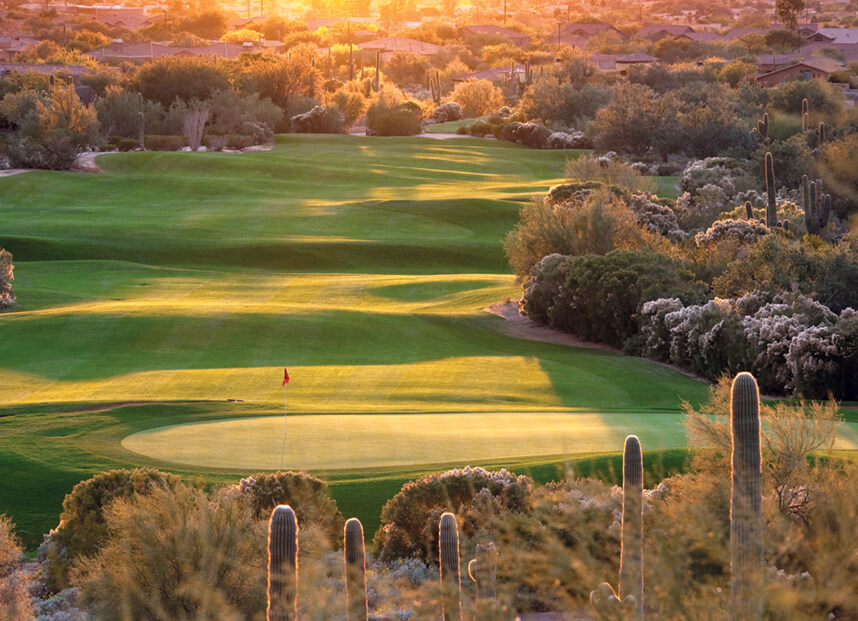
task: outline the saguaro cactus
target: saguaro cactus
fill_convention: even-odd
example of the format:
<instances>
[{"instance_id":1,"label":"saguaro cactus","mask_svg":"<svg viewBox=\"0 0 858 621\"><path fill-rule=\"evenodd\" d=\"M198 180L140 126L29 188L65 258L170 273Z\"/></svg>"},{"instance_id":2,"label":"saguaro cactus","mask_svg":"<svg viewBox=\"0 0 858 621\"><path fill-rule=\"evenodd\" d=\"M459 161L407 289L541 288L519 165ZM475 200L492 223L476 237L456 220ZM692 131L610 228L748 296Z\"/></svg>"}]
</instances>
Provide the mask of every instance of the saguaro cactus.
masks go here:
<instances>
[{"instance_id":1,"label":"saguaro cactus","mask_svg":"<svg viewBox=\"0 0 858 621\"><path fill-rule=\"evenodd\" d=\"M463 613L461 603L461 584L458 529L456 519L452 513L446 512L440 517L439 531L440 580L441 586L442 621L463 621Z\"/></svg>"},{"instance_id":2,"label":"saguaro cactus","mask_svg":"<svg viewBox=\"0 0 858 621\"><path fill-rule=\"evenodd\" d=\"M769 118L767 113L764 113L762 120L758 121L757 130L762 140L763 144L769 144Z\"/></svg>"},{"instance_id":3,"label":"saguaro cactus","mask_svg":"<svg viewBox=\"0 0 858 621\"><path fill-rule=\"evenodd\" d=\"M138 120L139 142L139 146L142 151L145 147L145 138L144 131L145 133L144 100L142 93L138 93Z\"/></svg>"},{"instance_id":4,"label":"saguaro cactus","mask_svg":"<svg viewBox=\"0 0 858 621\"><path fill-rule=\"evenodd\" d=\"M801 112L802 120L802 131L807 131L809 127L809 106L808 101L806 98L802 100L802 108Z\"/></svg>"},{"instance_id":5,"label":"saguaro cactus","mask_svg":"<svg viewBox=\"0 0 858 621\"><path fill-rule=\"evenodd\" d=\"M750 201L746 201L744 207L745 207L746 215L748 220L752 220L753 218L753 207Z\"/></svg>"},{"instance_id":6,"label":"saguaro cactus","mask_svg":"<svg viewBox=\"0 0 858 621\"><path fill-rule=\"evenodd\" d=\"M374 91L379 91L380 87L380 68L381 64L380 55L380 51L377 51L376 60L376 68L374 81L373 86Z\"/></svg>"},{"instance_id":7,"label":"saguaro cactus","mask_svg":"<svg viewBox=\"0 0 858 621\"><path fill-rule=\"evenodd\" d=\"M819 234L820 230L820 224L816 201L816 184L809 182L807 175L803 175L802 180L802 198L805 215L805 223L808 234Z\"/></svg>"},{"instance_id":8,"label":"saguaro cactus","mask_svg":"<svg viewBox=\"0 0 858 621\"><path fill-rule=\"evenodd\" d=\"M820 122L818 126L818 141L820 146L823 145L826 139L826 127L824 122Z\"/></svg>"},{"instance_id":9,"label":"saguaro cactus","mask_svg":"<svg viewBox=\"0 0 858 621\"><path fill-rule=\"evenodd\" d=\"M268 554L268 596L267 621L295 621L297 616L298 572L298 523L294 512L289 505L279 505L273 510L269 525Z\"/></svg>"},{"instance_id":10,"label":"saguaro cactus","mask_svg":"<svg viewBox=\"0 0 858 621\"><path fill-rule=\"evenodd\" d=\"M496 580L497 552L494 543L490 542L488 544L477 544L475 558L468 563L468 573L470 578L476 585L476 596L478 600L483 599L483 600L494 599L496 596Z\"/></svg>"},{"instance_id":11,"label":"saguaro cactus","mask_svg":"<svg viewBox=\"0 0 858 621\"><path fill-rule=\"evenodd\" d=\"M345 525L345 541L344 554L347 600L347 621L366 621L368 617L366 581L366 569L364 535L361 522L355 518L350 518Z\"/></svg>"},{"instance_id":12,"label":"saguaro cactus","mask_svg":"<svg viewBox=\"0 0 858 621\"><path fill-rule=\"evenodd\" d=\"M775 181L773 161L773 157L771 153L767 152L765 158L765 176L768 201L766 211L766 226L773 229L777 224L777 213L776 196Z\"/></svg>"},{"instance_id":13,"label":"saguaro cactus","mask_svg":"<svg viewBox=\"0 0 858 621\"><path fill-rule=\"evenodd\" d=\"M622 531L619 594L623 599L630 595L636 599L636 616L643 619L643 573L642 540L643 535L642 512L643 473L641 446L638 437L631 435L626 438L623 459L623 498Z\"/></svg>"},{"instance_id":14,"label":"saguaro cactus","mask_svg":"<svg viewBox=\"0 0 858 621\"><path fill-rule=\"evenodd\" d=\"M730 547L731 557L731 592L728 619L732 621L754 621L762 618L763 606L762 592L764 579L761 504L761 464L759 398L757 383L751 374L743 372L738 374L733 381L731 393L732 459L732 482Z\"/></svg>"}]
</instances>

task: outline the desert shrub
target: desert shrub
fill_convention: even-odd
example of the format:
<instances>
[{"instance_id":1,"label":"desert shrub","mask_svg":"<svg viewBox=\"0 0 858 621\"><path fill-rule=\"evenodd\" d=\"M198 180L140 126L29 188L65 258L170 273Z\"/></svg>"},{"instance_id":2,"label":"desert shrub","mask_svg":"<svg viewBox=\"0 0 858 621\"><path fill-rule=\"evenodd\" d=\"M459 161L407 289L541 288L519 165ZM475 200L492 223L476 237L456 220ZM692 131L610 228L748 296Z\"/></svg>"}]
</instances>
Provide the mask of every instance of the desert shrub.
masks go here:
<instances>
[{"instance_id":1,"label":"desert shrub","mask_svg":"<svg viewBox=\"0 0 858 621\"><path fill-rule=\"evenodd\" d=\"M588 154L580 157L567 159L565 170L566 177L572 181L586 182L596 181L625 188L631 192L654 193L657 189L655 181L651 178L645 177L632 165L620 159L611 159L607 157L598 157Z\"/></svg>"},{"instance_id":2,"label":"desert shrub","mask_svg":"<svg viewBox=\"0 0 858 621\"><path fill-rule=\"evenodd\" d=\"M652 242L652 236L646 233L638 226L636 218L624 201L602 186L596 186L595 190L581 187L571 198L560 204L555 204L545 199L538 199L522 207L517 225L507 236L504 243L504 251L520 282L529 275L531 268L545 256L554 253L569 255L595 254L602 255L616 249L644 248Z\"/></svg>"},{"instance_id":3,"label":"desert shrub","mask_svg":"<svg viewBox=\"0 0 858 621\"><path fill-rule=\"evenodd\" d=\"M144 139L144 143L146 150L155 151L177 151L187 146L187 139L185 136L169 135L146 135Z\"/></svg>"},{"instance_id":4,"label":"desert shrub","mask_svg":"<svg viewBox=\"0 0 858 621\"><path fill-rule=\"evenodd\" d=\"M32 617L32 609L27 586L27 580L17 571L20 561L23 556L23 549L14 533L14 526L6 515L0 515L0 617L6 621L29 621Z\"/></svg>"},{"instance_id":5,"label":"desert shrub","mask_svg":"<svg viewBox=\"0 0 858 621\"><path fill-rule=\"evenodd\" d=\"M357 89L351 88L347 85L339 90L337 90L329 99L330 103L343 114L343 124L344 128L349 128L364 114L366 107L366 100L362 93Z\"/></svg>"},{"instance_id":6,"label":"desert shrub","mask_svg":"<svg viewBox=\"0 0 858 621\"><path fill-rule=\"evenodd\" d=\"M518 143L529 147L543 149L548 148L548 141L552 134L551 130L541 123L523 123L513 122L504 126L501 132L501 138L509 141Z\"/></svg>"},{"instance_id":7,"label":"desert shrub","mask_svg":"<svg viewBox=\"0 0 858 621\"><path fill-rule=\"evenodd\" d=\"M439 123L454 121L459 120L463 118L463 112L462 108L458 103L451 101L437 106L433 112L432 117L433 120Z\"/></svg>"},{"instance_id":8,"label":"desert shrub","mask_svg":"<svg viewBox=\"0 0 858 621\"><path fill-rule=\"evenodd\" d=\"M227 148L230 149L238 150L250 147L257 143L255 139L252 135L233 134L217 135L207 134L204 139L204 143L208 150L219 151Z\"/></svg>"},{"instance_id":9,"label":"desert shrub","mask_svg":"<svg viewBox=\"0 0 858 621\"><path fill-rule=\"evenodd\" d=\"M398 89L385 85L381 89L376 98L368 107L366 117L367 127L370 132L380 136L400 136L413 135L420 132L421 111L408 103Z\"/></svg>"},{"instance_id":10,"label":"desert shrub","mask_svg":"<svg viewBox=\"0 0 858 621\"><path fill-rule=\"evenodd\" d=\"M12 287L12 282L14 279L14 266L12 263L13 255L4 249L0 248L0 309L5 308L15 303L16 299Z\"/></svg>"},{"instance_id":11,"label":"desert shrub","mask_svg":"<svg viewBox=\"0 0 858 621\"><path fill-rule=\"evenodd\" d=\"M629 201L629 207L635 215L640 226L651 233L658 234L674 241L680 241L685 238L675 212L669 207L658 202L657 197L643 193L634 193Z\"/></svg>"},{"instance_id":12,"label":"desert shrub","mask_svg":"<svg viewBox=\"0 0 858 621\"><path fill-rule=\"evenodd\" d=\"M688 300L699 300L705 297L705 286L695 280L692 273L680 264L661 254L629 250L619 250L603 255L564 256L548 255L532 269L530 279L525 282L521 307L528 317L555 328L570 332L587 339L606 343L615 347L623 347L639 330L637 316L645 302L661 297L666 290L676 297Z\"/></svg>"},{"instance_id":13,"label":"desert shrub","mask_svg":"<svg viewBox=\"0 0 858 621\"><path fill-rule=\"evenodd\" d=\"M230 489L244 498L251 508L256 519L268 519L273 509L280 504L290 504L303 523L312 524L322 532L332 545L342 538L344 521L335 501L330 495L327 484L322 480L312 475L301 472L278 472L272 473L259 473L241 480L240 484Z\"/></svg>"},{"instance_id":14,"label":"desert shrub","mask_svg":"<svg viewBox=\"0 0 858 621\"><path fill-rule=\"evenodd\" d=\"M257 143L270 139L283 118L283 111L269 99L261 97L255 93L244 95L238 93L231 89L222 89L214 92L206 103L210 113L210 118L208 124L209 130L214 134L243 134L253 136Z\"/></svg>"},{"instance_id":15,"label":"desert shrub","mask_svg":"<svg viewBox=\"0 0 858 621\"><path fill-rule=\"evenodd\" d=\"M532 481L528 477L515 475L505 470L489 471L482 468L467 467L438 474L431 474L406 484L382 509L381 526L374 539L381 560L386 561L393 559L414 556L430 560L438 559L438 519L444 511L456 512L465 520L464 533L472 532L480 526L478 516L472 512L468 523L469 511L477 497L483 502L482 509L487 512L491 506L495 511L518 512L529 508Z\"/></svg>"},{"instance_id":16,"label":"desert shrub","mask_svg":"<svg viewBox=\"0 0 858 621\"><path fill-rule=\"evenodd\" d=\"M98 120L95 110L82 104L75 93L74 87L55 87L47 94L39 97L35 103L35 108L29 111L20 121L17 135L10 141L9 148L10 161L13 166L46 169L64 169L70 167L79 153L88 146L95 145L98 141Z\"/></svg>"},{"instance_id":17,"label":"desert shrub","mask_svg":"<svg viewBox=\"0 0 858 621\"><path fill-rule=\"evenodd\" d=\"M107 538L108 530L104 513L107 506L116 499L151 493L153 489L163 486L174 487L179 484L179 477L153 469L138 468L133 470L119 469L97 474L91 478L78 483L64 499L59 525L47 536L39 551L40 558L46 562L47 581L49 590L55 592L67 586L67 574L70 567L79 558L93 554Z\"/></svg>"},{"instance_id":18,"label":"desert shrub","mask_svg":"<svg viewBox=\"0 0 858 621\"><path fill-rule=\"evenodd\" d=\"M266 521L254 520L251 508L238 500L222 497L213 503L201 490L179 485L170 489L156 485L148 494L117 499L105 510L104 521L108 535L95 555L82 560L72 575L73 582L81 587L81 601L99 618L169 619L184 620L214 618L227 620L252 618L264 611L266 583Z\"/></svg>"},{"instance_id":19,"label":"desert shrub","mask_svg":"<svg viewBox=\"0 0 858 621\"><path fill-rule=\"evenodd\" d=\"M841 111L846 103L843 94L837 87L819 80L790 80L776 87L768 89L769 101L774 108L784 112L796 115L801 115L802 99L808 99L810 114L816 120L819 114L828 117L835 115Z\"/></svg>"},{"instance_id":20,"label":"desert shrub","mask_svg":"<svg viewBox=\"0 0 858 621\"><path fill-rule=\"evenodd\" d=\"M139 138L139 115L140 107L138 93L124 90L117 86L108 86L104 96L98 98L93 104L97 113L101 128L102 135L109 136L111 142L116 142L114 137L131 138ZM146 133L157 133L164 112L161 104L148 101L144 99L143 107L144 117L144 129Z\"/></svg>"},{"instance_id":21,"label":"desert shrub","mask_svg":"<svg viewBox=\"0 0 858 621\"><path fill-rule=\"evenodd\" d=\"M230 85L225 64L210 57L194 56L168 56L154 60L141 66L137 72L135 80L137 88L143 95L145 99L159 103L165 108L169 107L177 98L187 103L193 100L204 101L208 99L218 90L230 89Z\"/></svg>"},{"instance_id":22,"label":"desert shrub","mask_svg":"<svg viewBox=\"0 0 858 621\"><path fill-rule=\"evenodd\" d=\"M695 237L695 242L700 246L715 244L725 240L731 240L741 244L752 244L770 232L763 222L735 219L717 220L704 232L698 233Z\"/></svg>"},{"instance_id":23,"label":"desert shrub","mask_svg":"<svg viewBox=\"0 0 858 621\"><path fill-rule=\"evenodd\" d=\"M594 117L599 109L607 103L610 97L610 92L600 86L586 85L578 87L560 81L557 77L550 75L537 76L524 94L519 105L519 111L525 119L541 119L582 127L582 120Z\"/></svg>"},{"instance_id":24,"label":"desert shrub","mask_svg":"<svg viewBox=\"0 0 858 621\"><path fill-rule=\"evenodd\" d=\"M28 114L36 109L36 103L39 99L39 94L36 90L30 89L25 89L19 91L7 93L0 101L0 117L10 126L17 127Z\"/></svg>"},{"instance_id":25,"label":"desert shrub","mask_svg":"<svg viewBox=\"0 0 858 621\"><path fill-rule=\"evenodd\" d=\"M580 149L593 147L583 132L565 132L560 131L551 133L546 142L546 149Z\"/></svg>"},{"instance_id":26,"label":"desert shrub","mask_svg":"<svg viewBox=\"0 0 858 621\"><path fill-rule=\"evenodd\" d=\"M720 297L740 297L747 292L757 289L774 294L796 291L806 294L824 303L836 314L848 307L858 308L858 256L853 242L847 241L834 245L814 242L808 237L798 242L782 235L766 235L725 267L724 272L712 281L714 293Z\"/></svg>"},{"instance_id":27,"label":"desert shrub","mask_svg":"<svg viewBox=\"0 0 858 621\"><path fill-rule=\"evenodd\" d=\"M317 106L305 113L291 117L292 131L296 133L316 133L335 134L343 132L343 114L337 108L321 106Z\"/></svg>"},{"instance_id":28,"label":"desert shrub","mask_svg":"<svg viewBox=\"0 0 858 621\"><path fill-rule=\"evenodd\" d=\"M430 66L426 58L417 54L410 52L395 52L384 64L384 72L386 77L398 85L417 85L426 83L426 76Z\"/></svg>"},{"instance_id":29,"label":"desert shrub","mask_svg":"<svg viewBox=\"0 0 858 621\"><path fill-rule=\"evenodd\" d=\"M118 150L124 152L131 151L140 146L139 140L131 138L121 138L116 146Z\"/></svg>"},{"instance_id":30,"label":"desert shrub","mask_svg":"<svg viewBox=\"0 0 858 621\"><path fill-rule=\"evenodd\" d=\"M504 98L502 90L487 80L474 80L458 83L448 99L456 102L461 106L465 118L476 117L491 114L504 105Z\"/></svg>"},{"instance_id":31,"label":"desert shrub","mask_svg":"<svg viewBox=\"0 0 858 621\"><path fill-rule=\"evenodd\" d=\"M792 393L810 398L824 398L829 395L850 399L858 395L858 354L858 321L854 310L846 308L838 316L823 304L800 294L769 294L753 292L737 299L716 299L705 304L684 306L678 299L663 298L644 303L640 315L642 352L646 355L672 363L713 380L724 374L748 369L756 376L761 390L771 394Z\"/></svg>"}]
</instances>

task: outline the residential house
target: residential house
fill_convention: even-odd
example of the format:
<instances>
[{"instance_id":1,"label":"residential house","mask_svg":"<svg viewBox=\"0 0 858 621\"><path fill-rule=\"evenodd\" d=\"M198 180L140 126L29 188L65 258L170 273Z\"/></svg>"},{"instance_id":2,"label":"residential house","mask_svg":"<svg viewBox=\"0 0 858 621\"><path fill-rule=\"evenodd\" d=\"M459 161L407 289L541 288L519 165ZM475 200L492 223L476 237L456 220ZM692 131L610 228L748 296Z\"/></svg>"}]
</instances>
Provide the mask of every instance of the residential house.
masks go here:
<instances>
[{"instance_id":1,"label":"residential house","mask_svg":"<svg viewBox=\"0 0 858 621\"><path fill-rule=\"evenodd\" d=\"M828 80L832 72L839 67L838 63L825 59L815 59L802 61L764 73L759 74L751 78L755 83L763 87L771 87L779 85L790 80L802 80L815 79Z\"/></svg>"},{"instance_id":2,"label":"residential house","mask_svg":"<svg viewBox=\"0 0 858 621\"><path fill-rule=\"evenodd\" d=\"M636 38L646 38L656 40L668 37L676 37L683 34L696 32L689 25L672 25L650 24L642 27L635 35Z\"/></svg>"},{"instance_id":3,"label":"residential house","mask_svg":"<svg viewBox=\"0 0 858 621\"><path fill-rule=\"evenodd\" d=\"M443 47L417 40L403 37L387 37L355 45L358 49L380 51L382 60L388 60L395 52L407 52L423 56L433 56L440 53L443 49Z\"/></svg>"},{"instance_id":4,"label":"residential house","mask_svg":"<svg viewBox=\"0 0 858 621\"><path fill-rule=\"evenodd\" d=\"M460 29L464 37L481 35L499 37L507 40L511 43L520 47L525 48L529 45L530 37L524 33L494 25L465 25Z\"/></svg>"}]
</instances>

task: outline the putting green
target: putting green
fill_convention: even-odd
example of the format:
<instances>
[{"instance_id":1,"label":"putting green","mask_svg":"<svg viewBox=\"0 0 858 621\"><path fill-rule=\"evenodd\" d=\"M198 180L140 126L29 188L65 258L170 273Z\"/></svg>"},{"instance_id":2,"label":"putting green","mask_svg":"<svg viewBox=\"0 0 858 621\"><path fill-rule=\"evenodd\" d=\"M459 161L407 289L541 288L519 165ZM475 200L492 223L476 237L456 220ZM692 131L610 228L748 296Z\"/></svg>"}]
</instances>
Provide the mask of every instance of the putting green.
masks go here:
<instances>
[{"instance_id":1,"label":"putting green","mask_svg":"<svg viewBox=\"0 0 858 621\"><path fill-rule=\"evenodd\" d=\"M409 466L455 462L461 465L495 459L501 454L507 459L614 451L621 447L627 434L637 434L645 450L677 448L687 445L679 414L617 414L539 412L517 413L493 413L394 415L308 415L291 417L285 424L282 417L259 417L167 426L135 433L123 439L122 444L126 449L155 459L203 468L323 470ZM858 450L858 424L845 424L834 448Z\"/></svg>"}]
</instances>

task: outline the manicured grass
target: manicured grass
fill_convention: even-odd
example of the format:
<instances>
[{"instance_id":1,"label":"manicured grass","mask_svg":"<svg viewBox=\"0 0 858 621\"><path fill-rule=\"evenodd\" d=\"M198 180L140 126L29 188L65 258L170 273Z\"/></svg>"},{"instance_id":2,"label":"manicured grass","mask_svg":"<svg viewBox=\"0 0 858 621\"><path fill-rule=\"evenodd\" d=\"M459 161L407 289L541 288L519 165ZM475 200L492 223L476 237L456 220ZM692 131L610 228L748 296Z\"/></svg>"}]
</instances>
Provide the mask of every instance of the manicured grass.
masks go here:
<instances>
[{"instance_id":1,"label":"manicured grass","mask_svg":"<svg viewBox=\"0 0 858 621\"><path fill-rule=\"evenodd\" d=\"M488 115L483 117L469 118L431 125L426 128L426 133L456 133L458 129L472 124L480 120L487 119Z\"/></svg>"},{"instance_id":2,"label":"manicured grass","mask_svg":"<svg viewBox=\"0 0 858 621\"><path fill-rule=\"evenodd\" d=\"M31 545L56 523L63 495L78 481L98 471L120 466L153 465L214 483L235 481L252 469L229 461L196 467L136 454L120 445L125 436L151 428L215 420L278 415L282 410L281 368L290 368L289 411L321 425L350 423L364 414L362 442L374 442L367 420L380 427L406 416L455 414L463 425L472 413L490 430L493 415L520 418L525 449L510 451L472 431L471 442L493 450L469 456L493 465L546 463L606 449L574 441L551 460L538 442L540 428L524 423L539 412L567 416L590 412L622 414L630 425L676 411L679 397L695 401L705 396L704 386L659 365L607 353L514 339L502 333L503 321L480 310L517 292L500 244L525 200L559 182L568 153L532 150L497 141L328 136L283 136L273 151L248 154L130 153L99 157L102 175L38 172L0 179L0 244L15 254L18 309L0 315L0 464L5 478L0 490L0 512L9 512ZM356 452L349 461L317 460L309 465L331 482L344 513L371 520L404 479L433 468L464 464L441 445L436 453L367 470ZM378 446L379 455L390 453L391 435ZM313 439L319 449L327 436L315 429ZM199 443L213 441L201 432Z\"/></svg>"}]
</instances>

